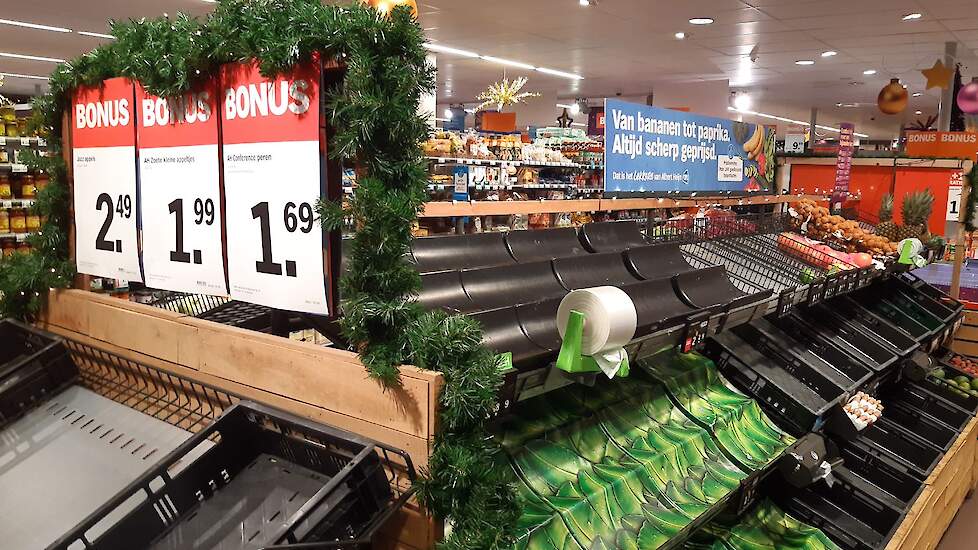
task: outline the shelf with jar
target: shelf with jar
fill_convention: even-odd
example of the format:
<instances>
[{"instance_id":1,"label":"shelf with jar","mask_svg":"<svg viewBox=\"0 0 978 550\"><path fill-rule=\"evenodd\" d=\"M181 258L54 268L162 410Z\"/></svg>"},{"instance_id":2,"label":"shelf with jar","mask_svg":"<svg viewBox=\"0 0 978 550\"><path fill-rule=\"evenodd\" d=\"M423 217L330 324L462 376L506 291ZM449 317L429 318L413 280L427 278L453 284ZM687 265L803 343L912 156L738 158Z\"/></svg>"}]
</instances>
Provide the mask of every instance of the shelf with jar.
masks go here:
<instances>
[{"instance_id":1,"label":"shelf with jar","mask_svg":"<svg viewBox=\"0 0 978 550\"><path fill-rule=\"evenodd\" d=\"M37 174L31 173L0 173L0 250L5 257L17 252L30 252L30 246L26 241L29 234L36 231L40 228L42 221L39 215L32 211L37 191L44 188L48 182L48 175L41 173Z\"/></svg>"}]
</instances>

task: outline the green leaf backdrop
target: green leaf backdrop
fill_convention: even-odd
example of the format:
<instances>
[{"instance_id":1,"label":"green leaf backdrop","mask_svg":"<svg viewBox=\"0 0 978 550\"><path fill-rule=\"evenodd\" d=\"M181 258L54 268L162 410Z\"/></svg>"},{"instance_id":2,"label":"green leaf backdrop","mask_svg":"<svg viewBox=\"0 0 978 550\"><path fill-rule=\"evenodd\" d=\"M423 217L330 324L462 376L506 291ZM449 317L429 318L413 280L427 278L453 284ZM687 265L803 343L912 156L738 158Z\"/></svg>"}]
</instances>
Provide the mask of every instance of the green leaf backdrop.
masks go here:
<instances>
[{"instance_id":1,"label":"green leaf backdrop","mask_svg":"<svg viewBox=\"0 0 978 550\"><path fill-rule=\"evenodd\" d=\"M51 75L49 93L35 100L33 125L48 137L50 156L31 156L26 163L49 174L51 183L39 193L34 209L46 219L40 231L30 237L35 253L0 260L0 315L24 318L36 314L48 289L68 286L74 274L68 255L69 200L62 146L62 115L76 86L97 85L107 78L123 76L140 82L150 93L174 98L213 74L224 63L258 59L264 75L272 76L310 59L314 52L342 60L348 69L342 86L325 92L334 129L330 154L357 164L359 186L346 206L322 201L317 208L324 231L338 228L345 218L352 218L357 230L347 251L350 269L341 281L342 331L371 374L389 387L399 384L399 364L410 364L444 373L445 385L441 398L441 425L428 466L417 483L420 501L437 516L449 520L450 529L441 549L465 550L509 548L519 509L515 490L491 467L501 450L486 430L502 380L493 355L481 345L481 328L469 318L422 311L415 298L421 279L404 260L411 243L410 229L426 199L427 173L419 147L429 132L426 120L417 113L420 95L434 86L433 70L427 65L423 31L405 6L398 7L386 18L367 6L326 6L319 0L222 0L208 17L198 19L183 15L112 23L115 40L60 66Z\"/></svg>"}]
</instances>

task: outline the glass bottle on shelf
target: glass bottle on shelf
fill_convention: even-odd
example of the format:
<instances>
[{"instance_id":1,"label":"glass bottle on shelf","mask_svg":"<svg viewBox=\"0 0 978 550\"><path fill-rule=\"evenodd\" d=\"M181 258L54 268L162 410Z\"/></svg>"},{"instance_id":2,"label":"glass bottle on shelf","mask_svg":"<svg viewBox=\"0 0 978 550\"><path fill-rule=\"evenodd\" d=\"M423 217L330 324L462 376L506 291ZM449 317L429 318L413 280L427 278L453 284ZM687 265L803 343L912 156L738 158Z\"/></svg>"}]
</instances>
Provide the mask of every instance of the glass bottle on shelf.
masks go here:
<instances>
[{"instance_id":1,"label":"glass bottle on shelf","mask_svg":"<svg viewBox=\"0 0 978 550\"><path fill-rule=\"evenodd\" d=\"M8 175L0 175L0 199L10 199L13 197L11 184Z\"/></svg>"},{"instance_id":2,"label":"glass bottle on shelf","mask_svg":"<svg viewBox=\"0 0 978 550\"><path fill-rule=\"evenodd\" d=\"M10 229L12 233L27 233L27 213L25 209L19 208L9 210L10 223Z\"/></svg>"},{"instance_id":3,"label":"glass bottle on shelf","mask_svg":"<svg viewBox=\"0 0 978 550\"><path fill-rule=\"evenodd\" d=\"M10 215L7 209L0 208L0 234L7 234L11 232L10 227Z\"/></svg>"}]
</instances>

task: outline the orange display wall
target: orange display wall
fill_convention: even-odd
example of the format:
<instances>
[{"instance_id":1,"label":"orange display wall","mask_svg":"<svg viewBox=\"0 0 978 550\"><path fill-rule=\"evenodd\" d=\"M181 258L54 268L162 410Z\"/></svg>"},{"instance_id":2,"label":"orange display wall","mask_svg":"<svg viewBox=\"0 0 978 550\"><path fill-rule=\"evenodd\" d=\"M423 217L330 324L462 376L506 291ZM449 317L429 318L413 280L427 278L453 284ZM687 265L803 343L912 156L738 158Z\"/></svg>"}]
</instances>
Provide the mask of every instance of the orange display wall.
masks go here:
<instances>
[{"instance_id":1,"label":"orange display wall","mask_svg":"<svg viewBox=\"0 0 978 550\"><path fill-rule=\"evenodd\" d=\"M944 234L946 225L946 209L950 179L962 171L957 162L941 162L939 167L937 161L923 160L918 164L910 164L914 159L899 159L900 164L891 159L884 159L888 162L877 164L853 164L851 174L850 193L862 197L858 200L849 200L845 207L855 208L862 217L873 221L877 218L882 196L891 191L895 196L894 218L897 223L902 223L901 207L904 194L929 188L935 196L934 208L929 221L929 231L934 234ZM790 166L790 193L816 194L831 191L835 180L835 164L805 164L803 159L794 158ZM810 160L825 161L820 158Z\"/></svg>"}]
</instances>

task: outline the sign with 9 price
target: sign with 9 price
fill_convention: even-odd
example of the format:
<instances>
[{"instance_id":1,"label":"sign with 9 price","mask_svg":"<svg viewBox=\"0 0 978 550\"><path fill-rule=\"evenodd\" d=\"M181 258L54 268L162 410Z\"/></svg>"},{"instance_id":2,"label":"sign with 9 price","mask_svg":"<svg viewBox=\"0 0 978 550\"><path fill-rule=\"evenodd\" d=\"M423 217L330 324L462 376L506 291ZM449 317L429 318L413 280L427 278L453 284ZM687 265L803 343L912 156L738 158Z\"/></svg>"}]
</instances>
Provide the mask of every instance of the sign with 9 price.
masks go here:
<instances>
[{"instance_id":1,"label":"sign with 9 price","mask_svg":"<svg viewBox=\"0 0 978 550\"><path fill-rule=\"evenodd\" d=\"M231 298L286 310L322 314L328 314L324 260L325 236L314 218L314 204L323 195L322 160L325 153L320 144L320 120L319 99L321 70L317 61L270 80L261 76L255 63L230 64L223 67L221 109L223 132L223 158L226 204L228 272Z\"/></svg>"},{"instance_id":2,"label":"sign with 9 price","mask_svg":"<svg viewBox=\"0 0 978 550\"><path fill-rule=\"evenodd\" d=\"M72 106L74 201L76 236L76 260L78 272L96 276L142 282L138 245L137 186L135 151L134 88L132 82L122 77L105 80L102 87L79 87L73 98Z\"/></svg>"},{"instance_id":3,"label":"sign with 9 price","mask_svg":"<svg viewBox=\"0 0 978 550\"><path fill-rule=\"evenodd\" d=\"M175 99L164 99L151 95L137 85L139 164L143 234L143 258L146 283L150 287L175 291L204 294L226 294L222 230L218 141L218 124L219 86L215 81Z\"/></svg>"}]
</instances>

